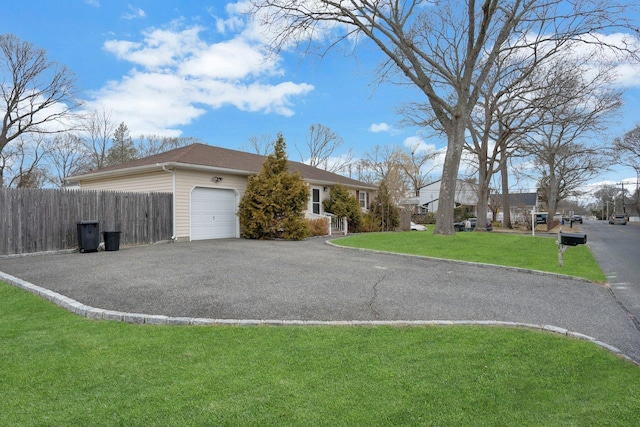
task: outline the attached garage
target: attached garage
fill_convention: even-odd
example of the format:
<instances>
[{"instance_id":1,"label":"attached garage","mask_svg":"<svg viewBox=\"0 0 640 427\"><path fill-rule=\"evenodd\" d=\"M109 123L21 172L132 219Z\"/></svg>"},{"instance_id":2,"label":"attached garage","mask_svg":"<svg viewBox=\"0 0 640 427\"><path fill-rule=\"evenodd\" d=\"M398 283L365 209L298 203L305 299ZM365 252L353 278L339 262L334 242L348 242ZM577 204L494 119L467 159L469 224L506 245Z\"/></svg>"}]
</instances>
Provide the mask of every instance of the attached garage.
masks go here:
<instances>
[{"instance_id":1,"label":"attached garage","mask_svg":"<svg viewBox=\"0 0 640 427\"><path fill-rule=\"evenodd\" d=\"M190 145L79 175L65 178L66 183L83 189L148 192L173 192L172 239L178 241L240 238L240 227L237 212L239 203L246 190L249 177L261 172L266 156L196 143ZM307 215L322 214L322 201L330 196L329 188L337 183L346 186L353 195L363 194L365 206L376 191L376 187L298 162L287 161L290 171L300 173L313 195L308 202Z\"/></svg>"},{"instance_id":2,"label":"attached garage","mask_svg":"<svg viewBox=\"0 0 640 427\"><path fill-rule=\"evenodd\" d=\"M238 219L236 213L238 203L237 198L238 196L236 190L226 189L197 187L192 190L190 200L190 222L191 226L190 237L191 240L199 240L229 238L234 238L239 237L238 227Z\"/></svg>"}]
</instances>

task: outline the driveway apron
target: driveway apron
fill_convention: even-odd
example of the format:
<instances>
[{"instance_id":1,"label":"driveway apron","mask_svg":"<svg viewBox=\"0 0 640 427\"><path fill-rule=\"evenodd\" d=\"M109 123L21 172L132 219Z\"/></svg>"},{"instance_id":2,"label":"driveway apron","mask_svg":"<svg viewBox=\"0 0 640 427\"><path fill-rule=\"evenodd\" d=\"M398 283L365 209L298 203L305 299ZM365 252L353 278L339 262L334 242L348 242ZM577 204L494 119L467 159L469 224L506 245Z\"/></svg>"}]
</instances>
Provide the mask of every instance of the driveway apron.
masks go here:
<instances>
[{"instance_id":1,"label":"driveway apron","mask_svg":"<svg viewBox=\"0 0 640 427\"><path fill-rule=\"evenodd\" d=\"M58 254L0 258L0 271L74 299L89 306L125 312L218 319L340 320L466 320L515 322L554 326L587 335L617 348L636 361L640 361L640 332L604 286L552 275L536 274L502 268L340 248L325 244L327 239L317 238L300 242L233 239L161 244L124 248L111 252Z\"/></svg>"}]
</instances>

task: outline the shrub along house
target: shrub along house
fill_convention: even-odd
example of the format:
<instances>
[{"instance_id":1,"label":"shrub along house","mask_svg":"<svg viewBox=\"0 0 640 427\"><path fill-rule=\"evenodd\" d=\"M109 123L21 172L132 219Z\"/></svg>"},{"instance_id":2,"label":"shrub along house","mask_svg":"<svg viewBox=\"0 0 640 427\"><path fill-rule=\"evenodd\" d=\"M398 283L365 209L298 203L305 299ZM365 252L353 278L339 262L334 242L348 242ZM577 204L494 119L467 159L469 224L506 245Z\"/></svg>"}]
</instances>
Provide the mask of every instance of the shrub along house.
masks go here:
<instances>
[{"instance_id":1,"label":"shrub along house","mask_svg":"<svg viewBox=\"0 0 640 427\"><path fill-rule=\"evenodd\" d=\"M144 192L168 192L173 194L173 238L180 240L197 240L240 237L237 207L246 189L249 176L259 173L266 158L260 155L197 143L188 146L83 174L65 178L66 185L76 185L81 189ZM310 195L307 212L309 217L324 214L322 200L329 198L329 187L338 183L348 188L359 201L364 213L376 190L375 186L294 161L288 161L289 172L298 171L309 187Z\"/></svg>"}]
</instances>

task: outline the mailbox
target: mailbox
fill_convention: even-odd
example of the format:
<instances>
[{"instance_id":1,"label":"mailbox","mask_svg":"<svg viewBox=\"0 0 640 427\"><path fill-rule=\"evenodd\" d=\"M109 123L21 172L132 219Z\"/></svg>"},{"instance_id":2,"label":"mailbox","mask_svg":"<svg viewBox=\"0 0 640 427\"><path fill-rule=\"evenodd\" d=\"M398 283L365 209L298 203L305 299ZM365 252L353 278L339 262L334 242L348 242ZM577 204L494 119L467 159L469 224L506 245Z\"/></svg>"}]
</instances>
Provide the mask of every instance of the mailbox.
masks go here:
<instances>
[{"instance_id":1,"label":"mailbox","mask_svg":"<svg viewBox=\"0 0 640 427\"><path fill-rule=\"evenodd\" d=\"M585 233L560 233L560 244L570 246L575 246L581 244L587 244L587 237Z\"/></svg>"}]
</instances>

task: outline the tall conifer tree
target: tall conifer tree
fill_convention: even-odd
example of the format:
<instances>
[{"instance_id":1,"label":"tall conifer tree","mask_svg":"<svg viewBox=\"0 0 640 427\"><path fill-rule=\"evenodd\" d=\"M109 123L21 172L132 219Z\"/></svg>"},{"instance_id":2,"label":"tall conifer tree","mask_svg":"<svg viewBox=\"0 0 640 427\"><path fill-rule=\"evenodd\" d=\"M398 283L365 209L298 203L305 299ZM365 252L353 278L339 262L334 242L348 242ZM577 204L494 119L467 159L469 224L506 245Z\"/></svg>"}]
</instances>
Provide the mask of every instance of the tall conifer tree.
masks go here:
<instances>
[{"instance_id":1,"label":"tall conifer tree","mask_svg":"<svg viewBox=\"0 0 640 427\"><path fill-rule=\"evenodd\" d=\"M400 224L400 216L398 208L393 204L387 183L383 180L379 186L378 192L371 205L370 210L370 214L376 224L380 224L382 231L394 231Z\"/></svg>"},{"instance_id":2,"label":"tall conifer tree","mask_svg":"<svg viewBox=\"0 0 640 427\"><path fill-rule=\"evenodd\" d=\"M274 145L274 152L267 157L259 174L249 178L247 189L240 203L238 213L243 237L254 239L276 239L299 240L309 236L309 229L304 214L309 199L309 191L298 171L291 174L288 171L285 140L280 133Z\"/></svg>"}]
</instances>

